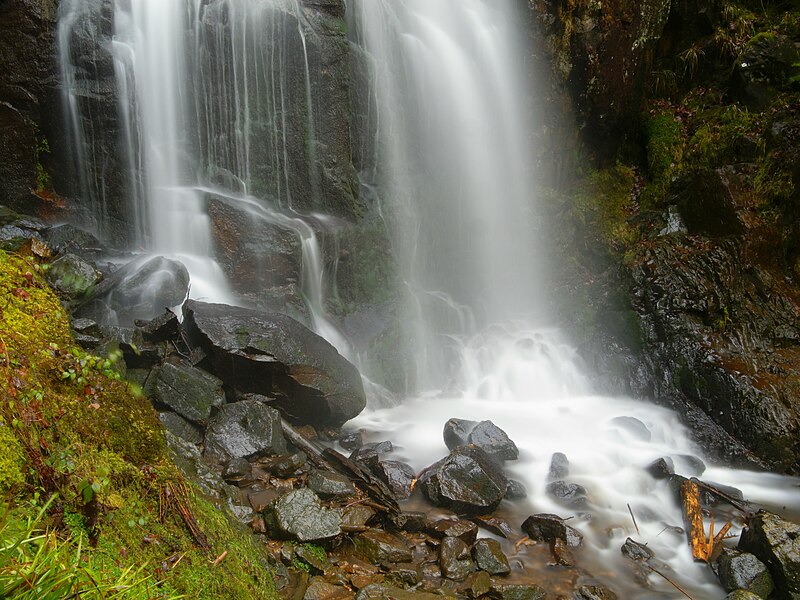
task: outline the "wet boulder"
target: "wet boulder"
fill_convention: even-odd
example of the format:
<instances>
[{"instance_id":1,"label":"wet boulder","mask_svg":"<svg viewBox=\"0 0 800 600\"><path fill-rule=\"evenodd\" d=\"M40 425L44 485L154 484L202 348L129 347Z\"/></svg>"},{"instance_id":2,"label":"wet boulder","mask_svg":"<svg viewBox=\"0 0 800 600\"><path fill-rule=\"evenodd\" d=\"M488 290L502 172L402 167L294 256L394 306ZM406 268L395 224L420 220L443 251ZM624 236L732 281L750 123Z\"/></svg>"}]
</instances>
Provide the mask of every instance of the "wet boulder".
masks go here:
<instances>
[{"instance_id":1,"label":"wet boulder","mask_svg":"<svg viewBox=\"0 0 800 600\"><path fill-rule=\"evenodd\" d=\"M209 422L205 437L206 453L222 461L234 458L246 458L286 453L286 442L283 436L280 416L277 410L254 401L242 401L223 406Z\"/></svg>"},{"instance_id":2,"label":"wet boulder","mask_svg":"<svg viewBox=\"0 0 800 600\"><path fill-rule=\"evenodd\" d=\"M759 111L763 110L777 94L780 88L788 83L790 76L798 74L797 64L800 59L800 54L794 42L788 37L769 32L765 32L757 35L749 41L735 63L731 78L731 90L734 97L745 104L750 110Z\"/></svg>"},{"instance_id":3,"label":"wet boulder","mask_svg":"<svg viewBox=\"0 0 800 600\"><path fill-rule=\"evenodd\" d=\"M442 519L432 523L425 524L424 532L435 538L442 539L446 537L457 537L467 544L472 544L476 541L478 533L478 526L470 521L459 519Z\"/></svg>"},{"instance_id":4,"label":"wet boulder","mask_svg":"<svg viewBox=\"0 0 800 600\"><path fill-rule=\"evenodd\" d=\"M566 478L569 474L570 463L566 455L560 452L555 452L552 457L548 473L548 481L562 480Z\"/></svg>"},{"instance_id":5,"label":"wet boulder","mask_svg":"<svg viewBox=\"0 0 800 600\"><path fill-rule=\"evenodd\" d=\"M189 301L184 306L184 326L192 344L205 352L210 370L237 391L245 393L270 393L277 398L271 403L277 407L292 421L306 424L338 426L359 414L366 404L361 378L356 368L339 354L328 342L288 316L223 305Z\"/></svg>"},{"instance_id":6,"label":"wet boulder","mask_svg":"<svg viewBox=\"0 0 800 600\"><path fill-rule=\"evenodd\" d=\"M450 508L455 511L470 514L479 514L494 510L506 494L507 480L499 466L481 449L473 446L467 446L455 450L447 457L431 466L422 474L418 483L426 497L435 505Z\"/></svg>"},{"instance_id":7,"label":"wet boulder","mask_svg":"<svg viewBox=\"0 0 800 600\"><path fill-rule=\"evenodd\" d=\"M522 525L522 528L532 540L552 543L556 539L560 539L564 541L571 547L577 547L581 545L583 538L582 534L570 526L562 518L552 514L543 513L530 516Z\"/></svg>"},{"instance_id":8,"label":"wet boulder","mask_svg":"<svg viewBox=\"0 0 800 600\"><path fill-rule=\"evenodd\" d=\"M604 586L598 585L593 585L589 586L581 586L578 590L576 597L576 600L617 600L618 596L612 591Z\"/></svg>"},{"instance_id":9,"label":"wet boulder","mask_svg":"<svg viewBox=\"0 0 800 600\"><path fill-rule=\"evenodd\" d=\"M768 567L772 575L776 591L780 597L794 598L800 596L800 525L785 520L777 515L762 510L749 519L747 528L743 530L738 547L739 550L753 554Z\"/></svg>"},{"instance_id":10,"label":"wet boulder","mask_svg":"<svg viewBox=\"0 0 800 600\"><path fill-rule=\"evenodd\" d=\"M444 576L449 579L458 580L463 580L471 573L476 570L475 564L471 559L469 546L460 539L452 537L445 537L439 547L439 565Z\"/></svg>"},{"instance_id":11,"label":"wet boulder","mask_svg":"<svg viewBox=\"0 0 800 600\"><path fill-rule=\"evenodd\" d=\"M623 555L632 560L646 562L654 557L654 553L647 546L629 538L627 538L621 549Z\"/></svg>"},{"instance_id":12,"label":"wet boulder","mask_svg":"<svg viewBox=\"0 0 800 600\"><path fill-rule=\"evenodd\" d=\"M190 421L203 424L207 422L213 409L222 407L225 402L225 395L222 381L212 375L194 367L187 361L175 358L169 358L158 370L152 400L157 403L168 407L172 410Z\"/></svg>"},{"instance_id":13,"label":"wet boulder","mask_svg":"<svg viewBox=\"0 0 800 600\"><path fill-rule=\"evenodd\" d=\"M507 488L505 498L509 500L519 500L527 497L528 494L527 489L524 484L516 480L509 479L507 484Z\"/></svg>"},{"instance_id":14,"label":"wet boulder","mask_svg":"<svg viewBox=\"0 0 800 600\"><path fill-rule=\"evenodd\" d=\"M164 312L165 308L180 305L188 295L190 277L186 267L177 261L158 256L137 259L121 267L94 288L94 295L76 311L77 316L91 318L103 326L132 326L136 320L148 320Z\"/></svg>"},{"instance_id":15,"label":"wet boulder","mask_svg":"<svg viewBox=\"0 0 800 600\"><path fill-rule=\"evenodd\" d=\"M561 481L556 481L546 485L546 493L560 504L575 508L583 508L587 506L588 502L588 493L585 487L578 484Z\"/></svg>"},{"instance_id":16,"label":"wet boulder","mask_svg":"<svg viewBox=\"0 0 800 600\"><path fill-rule=\"evenodd\" d=\"M480 539L475 542L471 549L471 555L477 566L481 570L494 575L508 574L511 570L507 558L501 548L500 543L492 539Z\"/></svg>"},{"instance_id":17,"label":"wet boulder","mask_svg":"<svg viewBox=\"0 0 800 600\"><path fill-rule=\"evenodd\" d=\"M645 469L652 477L659 480L668 479L675 474L675 469L673 460L669 457L662 457L649 464Z\"/></svg>"},{"instance_id":18,"label":"wet boulder","mask_svg":"<svg viewBox=\"0 0 800 600\"><path fill-rule=\"evenodd\" d=\"M49 228L45 233L45 239L50 247L54 252L63 254L74 251L79 251L80 254L84 254L86 250L92 250L99 249L103 246L94 234L70 224L61 224Z\"/></svg>"},{"instance_id":19,"label":"wet boulder","mask_svg":"<svg viewBox=\"0 0 800 600\"><path fill-rule=\"evenodd\" d=\"M373 530L357 535L354 539L354 543L357 553L373 564L396 563L407 563L412 561L412 551L407 541L403 538L385 531Z\"/></svg>"},{"instance_id":20,"label":"wet boulder","mask_svg":"<svg viewBox=\"0 0 800 600\"><path fill-rule=\"evenodd\" d=\"M79 300L91 292L94 287L100 280L101 276L93 266L74 254L65 254L52 262L45 276L51 287L63 298L68 301Z\"/></svg>"},{"instance_id":21,"label":"wet boulder","mask_svg":"<svg viewBox=\"0 0 800 600\"><path fill-rule=\"evenodd\" d=\"M387 485L397 499L406 499L411 496L413 483L416 477L416 473L410 465L402 462L389 460L390 461L378 461L377 463L370 465L370 470Z\"/></svg>"},{"instance_id":22,"label":"wet boulder","mask_svg":"<svg viewBox=\"0 0 800 600\"><path fill-rule=\"evenodd\" d=\"M490 591L490 597L502 600L543 600L548 597L546 591L541 587L534 585L506 584L494 584Z\"/></svg>"},{"instance_id":23,"label":"wet boulder","mask_svg":"<svg viewBox=\"0 0 800 600\"><path fill-rule=\"evenodd\" d=\"M176 314L169 310L167 310L150 320L135 320L135 326L141 330L143 338L148 342L157 343L170 340L177 340L179 336L179 321Z\"/></svg>"},{"instance_id":24,"label":"wet boulder","mask_svg":"<svg viewBox=\"0 0 800 600\"><path fill-rule=\"evenodd\" d=\"M203 440L203 432L201 428L185 419L176 413L172 412L161 412L159 417L165 429L174 435L195 445L201 444Z\"/></svg>"},{"instance_id":25,"label":"wet boulder","mask_svg":"<svg viewBox=\"0 0 800 600\"><path fill-rule=\"evenodd\" d=\"M306 488L302 488L288 493L274 501L263 513L265 523L271 533L280 537L286 537L303 542L315 541L335 537L341 533L341 524L342 520L340 511L324 507L314 492Z\"/></svg>"},{"instance_id":26,"label":"wet boulder","mask_svg":"<svg viewBox=\"0 0 800 600\"><path fill-rule=\"evenodd\" d=\"M445 443L450 450L469 445L477 446L486 452L489 456L498 461L515 460L519 457L519 452L515 444L504 431L490 421L477 422L458 419L451 419L445 424L443 436Z\"/></svg>"},{"instance_id":27,"label":"wet boulder","mask_svg":"<svg viewBox=\"0 0 800 600\"><path fill-rule=\"evenodd\" d=\"M308 487L324 499L340 499L349 497L355 494L355 488L352 482L342 474L327 471L315 470L309 475L308 482Z\"/></svg>"},{"instance_id":28,"label":"wet boulder","mask_svg":"<svg viewBox=\"0 0 800 600\"><path fill-rule=\"evenodd\" d=\"M737 590L743 590L751 592L762 598L769 598L774 588L772 578L766 565L753 554L727 550L720 557L717 564L720 581L728 593Z\"/></svg>"}]
</instances>

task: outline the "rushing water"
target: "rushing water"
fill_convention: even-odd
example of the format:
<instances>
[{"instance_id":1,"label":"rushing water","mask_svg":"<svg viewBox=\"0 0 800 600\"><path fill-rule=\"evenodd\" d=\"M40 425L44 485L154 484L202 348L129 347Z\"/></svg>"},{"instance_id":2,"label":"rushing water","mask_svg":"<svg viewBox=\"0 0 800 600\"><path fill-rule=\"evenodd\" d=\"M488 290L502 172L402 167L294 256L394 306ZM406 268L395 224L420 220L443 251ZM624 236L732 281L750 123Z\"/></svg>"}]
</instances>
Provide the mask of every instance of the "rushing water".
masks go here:
<instances>
[{"instance_id":1,"label":"rushing water","mask_svg":"<svg viewBox=\"0 0 800 600\"><path fill-rule=\"evenodd\" d=\"M410 314L417 328L420 394L393 408L374 408L351 424L395 442L399 456L420 471L446 454L441 432L447 419L491 420L506 431L521 449L520 461L506 464L509 472L527 486L529 497L505 509L519 522L534 511L576 516L571 523L585 533L587 549L579 553L579 564L629 598L685 597L657 574L645 572L642 582L619 550L628 536L648 545L663 564L660 570L696 598L722 598L725 594L708 568L694 563L683 535L675 535L673 527L683 525L680 510L667 483L656 481L642 469L659 457L672 456L678 473L694 476L692 456L702 455L674 413L636 399L603 397L593 392L581 374L572 350L562 343L557 332L543 327L539 290L546 286L546 272L537 261L537 238L534 155L528 141L534 124L523 99L528 96L522 3L489 0L353 0L350 20L356 39L372 55L372 121L376 155L368 174L389 199L395 242L412 297ZM750 499L778 508L797 503L797 480L712 466L703 474L705 479L741 487ZM567 454L570 464L569 481L586 487L589 499L586 510L566 509L545 493L551 457L558 451Z\"/></svg>"}]
</instances>

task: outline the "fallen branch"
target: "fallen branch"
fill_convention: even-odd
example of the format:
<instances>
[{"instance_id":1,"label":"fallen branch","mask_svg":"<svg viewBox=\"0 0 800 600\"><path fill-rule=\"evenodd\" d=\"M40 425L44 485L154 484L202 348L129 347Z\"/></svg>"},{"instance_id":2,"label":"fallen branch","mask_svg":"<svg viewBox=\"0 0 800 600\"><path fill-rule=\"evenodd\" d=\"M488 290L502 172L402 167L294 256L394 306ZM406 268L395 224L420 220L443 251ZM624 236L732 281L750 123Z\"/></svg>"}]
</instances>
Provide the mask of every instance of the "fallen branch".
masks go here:
<instances>
[{"instance_id":1,"label":"fallen branch","mask_svg":"<svg viewBox=\"0 0 800 600\"><path fill-rule=\"evenodd\" d=\"M190 503L188 491L184 483L176 486L171 483L167 483L162 491L163 500L161 510L162 514L165 508L171 508L177 510L192 537L199 546L205 550L209 550L211 547L207 538L200 528L197 522L189 508Z\"/></svg>"},{"instance_id":2,"label":"fallen branch","mask_svg":"<svg viewBox=\"0 0 800 600\"><path fill-rule=\"evenodd\" d=\"M690 599L690 600L694 600L694 598L684 590L676 583L660 571L656 569L649 565L646 565L650 570L660 576L673 586L677 590L686 597Z\"/></svg>"},{"instance_id":3,"label":"fallen branch","mask_svg":"<svg viewBox=\"0 0 800 600\"><path fill-rule=\"evenodd\" d=\"M692 554L695 560L708 561L708 548L705 533L699 495L699 487L692 481L686 480L681 486L680 491L685 525L689 542L692 548Z\"/></svg>"},{"instance_id":4,"label":"fallen branch","mask_svg":"<svg viewBox=\"0 0 800 600\"><path fill-rule=\"evenodd\" d=\"M640 537L640 531L630 504L626 504L628 509L634 525L637 533Z\"/></svg>"},{"instance_id":5,"label":"fallen branch","mask_svg":"<svg viewBox=\"0 0 800 600\"><path fill-rule=\"evenodd\" d=\"M748 514L752 511L740 501L716 487L692 477L690 481L697 485L700 488L710 493L729 504L744 514Z\"/></svg>"}]
</instances>

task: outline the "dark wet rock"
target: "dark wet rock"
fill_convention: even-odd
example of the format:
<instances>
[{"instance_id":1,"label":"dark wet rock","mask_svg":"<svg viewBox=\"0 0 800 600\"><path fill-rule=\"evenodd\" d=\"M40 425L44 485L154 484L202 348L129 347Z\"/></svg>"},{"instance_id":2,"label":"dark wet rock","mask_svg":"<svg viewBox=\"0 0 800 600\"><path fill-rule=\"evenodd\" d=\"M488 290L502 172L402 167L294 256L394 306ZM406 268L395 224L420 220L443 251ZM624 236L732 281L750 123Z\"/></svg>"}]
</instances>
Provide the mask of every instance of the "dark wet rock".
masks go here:
<instances>
[{"instance_id":1,"label":"dark wet rock","mask_svg":"<svg viewBox=\"0 0 800 600\"><path fill-rule=\"evenodd\" d=\"M385 531L368 531L357 535L354 539L354 543L357 553L373 564L396 563L407 563L412 561L412 550L404 538Z\"/></svg>"},{"instance_id":2,"label":"dark wet rock","mask_svg":"<svg viewBox=\"0 0 800 600\"><path fill-rule=\"evenodd\" d=\"M382 441L382 442L363 444L352 452L349 458L356 461L363 462L367 462L377 456L391 452L393 449L393 444L389 441Z\"/></svg>"},{"instance_id":3,"label":"dark wet rock","mask_svg":"<svg viewBox=\"0 0 800 600\"><path fill-rule=\"evenodd\" d=\"M167 310L161 314L148 321L139 320L135 321L136 327L140 329L145 340L156 343L171 340L177 340L179 336L179 322L176 314L171 311Z\"/></svg>"},{"instance_id":4,"label":"dark wet rock","mask_svg":"<svg viewBox=\"0 0 800 600\"><path fill-rule=\"evenodd\" d=\"M757 35L749 41L735 62L730 84L732 93L735 98L747 105L749 109L757 112L765 109L782 87L788 84L790 74L797 74L797 64L800 59L800 54L794 42L788 37L765 32Z\"/></svg>"},{"instance_id":5,"label":"dark wet rock","mask_svg":"<svg viewBox=\"0 0 800 600\"><path fill-rule=\"evenodd\" d=\"M506 491L505 498L509 500L518 500L526 498L528 494L527 489L522 483L516 480L509 479L507 483L507 487Z\"/></svg>"},{"instance_id":6,"label":"dark wet rock","mask_svg":"<svg viewBox=\"0 0 800 600\"><path fill-rule=\"evenodd\" d=\"M662 457L649 464L645 469L650 475L659 480L666 479L675 474L675 469L673 460L669 457Z\"/></svg>"},{"instance_id":7,"label":"dark wet rock","mask_svg":"<svg viewBox=\"0 0 800 600\"><path fill-rule=\"evenodd\" d=\"M329 583L321 577L312 577L310 583L303 596L303 600L351 600L354 596L352 591L345 587Z\"/></svg>"},{"instance_id":8,"label":"dark wet rock","mask_svg":"<svg viewBox=\"0 0 800 600\"><path fill-rule=\"evenodd\" d=\"M727 595L724 600L764 600L761 596L745 590L736 590Z\"/></svg>"},{"instance_id":9,"label":"dark wet rock","mask_svg":"<svg viewBox=\"0 0 800 600\"><path fill-rule=\"evenodd\" d=\"M189 283L189 274L185 266L176 261L162 257L154 257L147 259L137 259L121 267L96 286L92 298L77 310L77 316L92 318L103 326L132 326L136 320L149 320L164 312L164 309L181 304L188 295Z\"/></svg>"},{"instance_id":10,"label":"dark wet rock","mask_svg":"<svg viewBox=\"0 0 800 600\"><path fill-rule=\"evenodd\" d=\"M280 455L286 453L286 443L283 436L280 415L276 410L259 403L243 401L223 406L209 422L205 440L207 453L222 459L245 457L254 457L272 454Z\"/></svg>"},{"instance_id":11,"label":"dark wet rock","mask_svg":"<svg viewBox=\"0 0 800 600\"><path fill-rule=\"evenodd\" d=\"M468 435L477 424L477 422L463 419L451 418L445 424L443 434L445 444L449 450L453 450L459 447L468 445Z\"/></svg>"},{"instance_id":12,"label":"dark wet rock","mask_svg":"<svg viewBox=\"0 0 800 600\"><path fill-rule=\"evenodd\" d=\"M505 538L507 538L514 533L514 528L505 520L499 517L491 516L477 516L470 519L480 527L493 534Z\"/></svg>"},{"instance_id":13,"label":"dark wet rock","mask_svg":"<svg viewBox=\"0 0 800 600\"><path fill-rule=\"evenodd\" d=\"M342 526L353 527L360 527L364 526L376 515L376 511L369 507L356 504L345 508L342 510Z\"/></svg>"},{"instance_id":14,"label":"dark wet rock","mask_svg":"<svg viewBox=\"0 0 800 600\"><path fill-rule=\"evenodd\" d=\"M211 370L229 385L241 392L261 393L278 391L282 395L272 404L279 408L292 420L315 425L340 425L360 413L366 402L360 375L354 366L341 356L334 347L296 321L284 315L263 313L243 308L189 301L184 306L184 325L193 344L202 348L208 358Z\"/></svg>"},{"instance_id":15,"label":"dark wet rock","mask_svg":"<svg viewBox=\"0 0 800 600\"><path fill-rule=\"evenodd\" d=\"M491 590L492 584L491 578L487 572L481 571L469 574L460 589L461 593L466 592L469 598L482 598Z\"/></svg>"},{"instance_id":16,"label":"dark wet rock","mask_svg":"<svg viewBox=\"0 0 800 600\"><path fill-rule=\"evenodd\" d=\"M72 329L77 332L82 334L96 337L100 337L103 335L97 323L90 319L79 318L72 320L71 325Z\"/></svg>"},{"instance_id":17,"label":"dark wet rock","mask_svg":"<svg viewBox=\"0 0 800 600\"><path fill-rule=\"evenodd\" d=\"M76 255L72 254L65 254L52 262L49 269L44 276L49 284L60 296L69 301L79 300L89 294L102 277L93 266Z\"/></svg>"},{"instance_id":18,"label":"dark wet rock","mask_svg":"<svg viewBox=\"0 0 800 600\"><path fill-rule=\"evenodd\" d=\"M574 556L568 544L563 539L556 538L550 543L550 548L553 559L553 564L557 566L570 567L574 567L576 564Z\"/></svg>"},{"instance_id":19,"label":"dark wet rock","mask_svg":"<svg viewBox=\"0 0 800 600\"><path fill-rule=\"evenodd\" d=\"M635 417L623 416L611 419L611 424L625 431L633 437L642 441L649 442L652 436L651 432L643 422Z\"/></svg>"},{"instance_id":20,"label":"dark wet rock","mask_svg":"<svg viewBox=\"0 0 800 600\"><path fill-rule=\"evenodd\" d=\"M78 251L79 254L83 254L87 250L96 250L102 248L102 244L94 234L70 224L63 224L50 227L45 234L45 239L54 252L62 254Z\"/></svg>"},{"instance_id":21,"label":"dark wet rock","mask_svg":"<svg viewBox=\"0 0 800 600\"><path fill-rule=\"evenodd\" d=\"M231 460L226 462L223 468L222 475L224 480L229 483L235 483L250 478L252 474L252 467L250 462L244 458L232 458Z\"/></svg>"},{"instance_id":22,"label":"dark wet rock","mask_svg":"<svg viewBox=\"0 0 800 600\"><path fill-rule=\"evenodd\" d=\"M678 183L673 199L677 204L681 216L690 234L700 234L711 237L719 237L742 234L744 227L738 215L736 201L730 187L730 183L725 171L721 170L701 172L690 179Z\"/></svg>"},{"instance_id":23,"label":"dark wet rock","mask_svg":"<svg viewBox=\"0 0 800 600\"><path fill-rule=\"evenodd\" d=\"M679 462L683 464L687 474L693 476L699 477L705 472L706 466L703 460L693 455L679 455L678 458Z\"/></svg>"},{"instance_id":24,"label":"dark wet rock","mask_svg":"<svg viewBox=\"0 0 800 600\"><path fill-rule=\"evenodd\" d=\"M581 586L578 590L576 596L576 600L617 600L618 596L612 591L604 586L598 585L593 585L589 586Z\"/></svg>"},{"instance_id":25,"label":"dark wet rock","mask_svg":"<svg viewBox=\"0 0 800 600\"><path fill-rule=\"evenodd\" d=\"M331 564L325 553L320 551L320 548L309 544L294 545L293 555L300 559L304 563L321 573L326 573L331 569Z\"/></svg>"},{"instance_id":26,"label":"dark wet rock","mask_svg":"<svg viewBox=\"0 0 800 600\"><path fill-rule=\"evenodd\" d=\"M548 481L562 480L566 478L569 474L570 463L566 455L560 452L555 452L552 457L550 467L548 473Z\"/></svg>"},{"instance_id":27,"label":"dark wet rock","mask_svg":"<svg viewBox=\"0 0 800 600\"><path fill-rule=\"evenodd\" d=\"M338 473L318 470L314 469L310 474L308 480L308 487L319 495L322 499L341 499L349 497L355 494L355 487L351 481L346 477Z\"/></svg>"},{"instance_id":28,"label":"dark wet rock","mask_svg":"<svg viewBox=\"0 0 800 600\"><path fill-rule=\"evenodd\" d=\"M470 549L468 545L458 538L450 537L445 537L442 541L439 547L439 565L442 571L443 576L449 579L456 580L463 580L472 572L476 569L475 565L470 556Z\"/></svg>"},{"instance_id":29,"label":"dark wet rock","mask_svg":"<svg viewBox=\"0 0 800 600\"><path fill-rule=\"evenodd\" d=\"M778 596L790 598L800 597L800 525L788 521L774 514L763 510L749 519L747 527L743 530L738 547L742 551L750 553L767 565L772 576Z\"/></svg>"},{"instance_id":30,"label":"dark wet rock","mask_svg":"<svg viewBox=\"0 0 800 600\"><path fill-rule=\"evenodd\" d=\"M529 536L533 540L551 543L556 539L560 539L566 542L571 547L577 547L581 545L583 537L577 530L566 524L564 520L556 515L544 513L531 516L522 524L522 528Z\"/></svg>"},{"instance_id":31,"label":"dark wet rock","mask_svg":"<svg viewBox=\"0 0 800 600\"><path fill-rule=\"evenodd\" d=\"M225 395L222 381L211 375L194 367L187 361L175 358L171 358L159 369L155 385L153 399L157 403L167 406L190 421L201 423L207 422L213 409L222 407L225 402Z\"/></svg>"},{"instance_id":32,"label":"dark wet rock","mask_svg":"<svg viewBox=\"0 0 800 600\"><path fill-rule=\"evenodd\" d=\"M410 563L401 563L393 566L390 572L393 579L400 582L405 585L412 586L417 585L422 580L422 570L420 564Z\"/></svg>"},{"instance_id":33,"label":"dark wet rock","mask_svg":"<svg viewBox=\"0 0 800 600\"><path fill-rule=\"evenodd\" d=\"M356 600L384 600L388 599L397 600L442 600L443 595L418 591L409 591L383 584L370 584L360 590L356 597Z\"/></svg>"},{"instance_id":34,"label":"dark wet rock","mask_svg":"<svg viewBox=\"0 0 800 600\"><path fill-rule=\"evenodd\" d=\"M654 553L647 546L636 541L630 538L627 538L621 549L622 554L628 558L635 561L647 561L654 557Z\"/></svg>"},{"instance_id":35,"label":"dark wet rock","mask_svg":"<svg viewBox=\"0 0 800 600\"><path fill-rule=\"evenodd\" d=\"M727 591L743 590L751 592L762 598L769 598L774 588L772 578L766 565L753 554L727 550L720 556L717 565L718 575L723 586Z\"/></svg>"},{"instance_id":36,"label":"dark wet rock","mask_svg":"<svg viewBox=\"0 0 800 600\"><path fill-rule=\"evenodd\" d=\"M280 478L287 478L293 476L307 464L307 455L302 451L289 455L282 455L258 460L259 465L268 472Z\"/></svg>"},{"instance_id":37,"label":"dark wet rock","mask_svg":"<svg viewBox=\"0 0 800 600\"><path fill-rule=\"evenodd\" d=\"M335 537L341 533L341 515L338 510L326 508L322 506L318 497L309 489L302 488L290 492L276 500L263 514L265 522L271 534L283 537L288 537L303 542L319 540Z\"/></svg>"},{"instance_id":38,"label":"dark wet rock","mask_svg":"<svg viewBox=\"0 0 800 600\"><path fill-rule=\"evenodd\" d=\"M561 481L556 481L546 485L546 493L561 504L576 508L582 508L588 505L588 492L584 487L578 484Z\"/></svg>"},{"instance_id":39,"label":"dark wet rock","mask_svg":"<svg viewBox=\"0 0 800 600\"><path fill-rule=\"evenodd\" d=\"M363 443L362 435L361 431L343 431L338 440L340 445L346 450L354 451L361 447Z\"/></svg>"},{"instance_id":40,"label":"dark wet rock","mask_svg":"<svg viewBox=\"0 0 800 600\"><path fill-rule=\"evenodd\" d=\"M548 596L543 588L534 585L502 584L494 584L490 592L491 597L503 600L543 600Z\"/></svg>"},{"instance_id":41,"label":"dark wet rock","mask_svg":"<svg viewBox=\"0 0 800 600\"><path fill-rule=\"evenodd\" d=\"M493 575L505 574L510 572L510 568L507 557L503 553L499 542L491 539L480 539L475 542L472 547L471 552L472 557L479 569L487 572Z\"/></svg>"},{"instance_id":42,"label":"dark wet rock","mask_svg":"<svg viewBox=\"0 0 800 600\"><path fill-rule=\"evenodd\" d=\"M203 439L203 432L201 428L173 412L161 412L159 418L167 431L193 444L198 445L202 443Z\"/></svg>"},{"instance_id":43,"label":"dark wet rock","mask_svg":"<svg viewBox=\"0 0 800 600\"><path fill-rule=\"evenodd\" d=\"M743 492L739 489L731 486L710 481L704 481L711 489L701 487L701 498L706 505L711 506L715 506L722 503L728 503L728 498L741 502L745 500Z\"/></svg>"},{"instance_id":44,"label":"dark wet rock","mask_svg":"<svg viewBox=\"0 0 800 600\"><path fill-rule=\"evenodd\" d=\"M388 486L397 499L405 499L411 496L413 483L416 478L416 474L412 467L405 463L397 461L378 461L377 464L370 465L370 470Z\"/></svg>"},{"instance_id":45,"label":"dark wet rock","mask_svg":"<svg viewBox=\"0 0 800 600\"><path fill-rule=\"evenodd\" d=\"M483 451L476 447L469 446L455 449L449 456L428 468L420 477L418 484L427 498L435 505L450 508L456 512L471 513L484 513L494 510L506 494L507 479L495 462Z\"/></svg>"},{"instance_id":46,"label":"dark wet rock","mask_svg":"<svg viewBox=\"0 0 800 600\"><path fill-rule=\"evenodd\" d=\"M466 544L471 545L476 541L478 533L478 526L470 521L462 519L442 519L429 524L424 528L424 532L439 540L445 537L455 537L460 539Z\"/></svg>"},{"instance_id":47,"label":"dark wet rock","mask_svg":"<svg viewBox=\"0 0 800 600\"><path fill-rule=\"evenodd\" d=\"M451 419L445 425L443 435L446 446L450 450L469 445L474 445L484 450L489 456L498 461L515 460L520 456L516 445L508 437L506 433L490 421L477 422L459 419Z\"/></svg>"}]
</instances>

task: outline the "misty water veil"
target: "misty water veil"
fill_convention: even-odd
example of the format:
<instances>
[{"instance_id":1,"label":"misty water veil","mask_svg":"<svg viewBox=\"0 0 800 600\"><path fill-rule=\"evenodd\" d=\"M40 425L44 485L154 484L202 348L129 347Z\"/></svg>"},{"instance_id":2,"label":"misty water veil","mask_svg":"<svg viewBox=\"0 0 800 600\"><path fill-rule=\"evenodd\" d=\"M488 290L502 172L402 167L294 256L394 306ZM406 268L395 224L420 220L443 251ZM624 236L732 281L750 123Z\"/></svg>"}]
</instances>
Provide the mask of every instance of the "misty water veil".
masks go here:
<instances>
[{"instance_id":1,"label":"misty water veil","mask_svg":"<svg viewBox=\"0 0 800 600\"><path fill-rule=\"evenodd\" d=\"M589 503L570 523L587 537L580 561L591 573L608 577L627 599L683 597L666 581L650 573L646 586L634 579L618 548L635 532L630 512L637 514L638 536L696 598L722 598L724 593L707 567L693 563L689 546L670 527L682 524L681 512L666 482L654 480L641 468L659 457L672 456L678 471L691 471L694 456L703 457L676 414L637 398L606 397L592 389L575 354L547 313L552 265L543 264L543 237L537 193L536 88L521 3L510 0L347 0L349 42L368 57L366 72L356 80L363 103L360 183L388 227L397 266L408 355L406 392L390 394L376 375L362 368L370 393L368 409L349 425L392 440L396 456L420 470L445 455L441 429L448 419L492 420L518 444L521 459L506 466L510 475L524 484L529 496L504 510L520 521L528 514L565 512L545 491L551 457L559 451L569 455L571 480L588 489ZM353 345L327 304L335 289L335 262L325 255L326 243L343 224L326 210L313 107L304 8L295 0L118 0L114 6L113 67L119 93L118 112L128 170L131 248L143 256L164 255L184 263L191 276L191 296L207 300L248 304L214 259L214 232L208 206L228 206L293 233L302 251L302 278L298 283L308 325L357 365L370 363ZM83 195L92 199L103 227L104 190L94 129L70 89L75 80L71 28L103 17L101 0L63 0L59 36L65 92L65 112ZM749 499L775 507L790 503L794 483L777 475L709 466L705 479L739 487ZM305 107L299 117L287 116L297 106Z\"/></svg>"}]
</instances>

